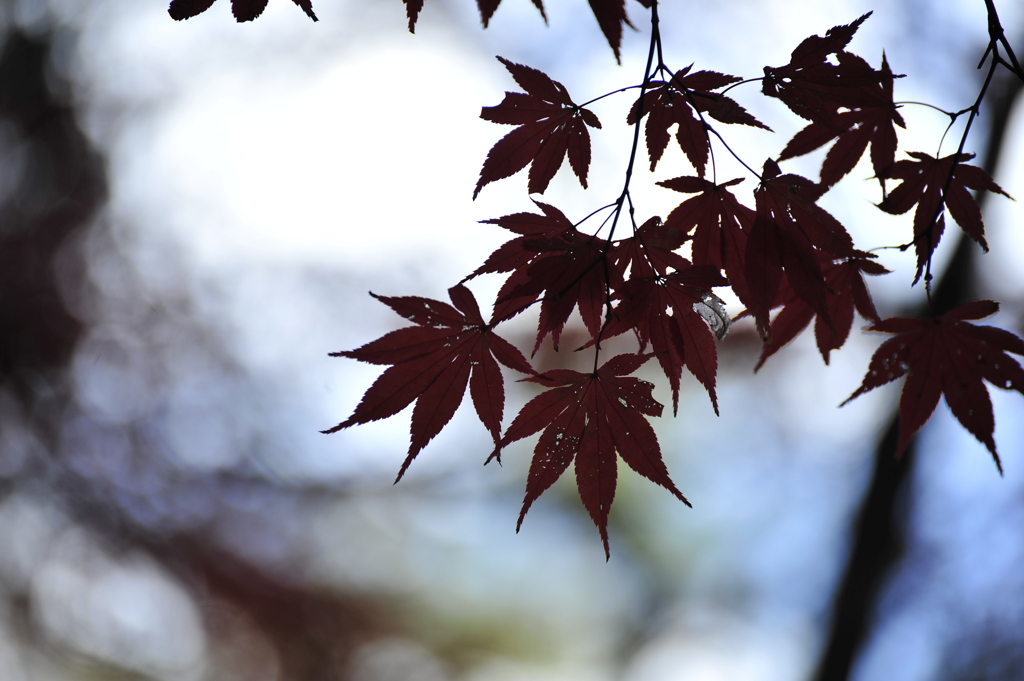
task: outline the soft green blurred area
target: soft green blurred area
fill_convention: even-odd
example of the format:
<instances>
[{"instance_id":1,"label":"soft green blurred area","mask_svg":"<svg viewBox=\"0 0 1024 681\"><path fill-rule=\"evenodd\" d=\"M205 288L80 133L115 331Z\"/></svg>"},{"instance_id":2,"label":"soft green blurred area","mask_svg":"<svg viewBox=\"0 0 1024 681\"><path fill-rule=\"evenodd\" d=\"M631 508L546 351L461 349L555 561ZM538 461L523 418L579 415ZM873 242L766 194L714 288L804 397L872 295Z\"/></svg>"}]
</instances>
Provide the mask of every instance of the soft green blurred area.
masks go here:
<instances>
[{"instance_id":1,"label":"soft green blurred area","mask_svg":"<svg viewBox=\"0 0 1024 681\"><path fill-rule=\"evenodd\" d=\"M868 474L874 439L899 394L892 388L835 409L857 386L878 339L857 333L826 369L806 334L752 375L759 347L753 330L741 322L720 346L719 418L700 384L685 376L678 415L655 423L670 473L693 509L622 467L612 520L610 561L568 475L541 498L515 533L534 438L507 449L502 466L482 465L492 446L467 401L396 486L392 482L408 446L409 413L328 436L318 432L346 418L381 368L326 356L367 342L403 324L366 292L440 298L507 237L481 220L530 209L522 173L471 196L482 159L501 131L477 116L515 86L493 54L543 69L582 101L639 80L649 37L645 11L634 2L619 68L583 0L548 0L548 28L525 0L506 0L484 32L469 0L427 1L415 36L408 34L400 0L317 0L315 25L288 0L274 0L255 23L235 25L226 0L185 23L169 19L164 1L11 0L0 7L6 69L0 64L0 252L2 274L0 296L27 302L0 308L0 681L527 681L790 681L811 673L822 642L832 589L847 553L846 532ZM1024 627L1020 496L1024 489L1020 399L996 394L997 439L1007 475L1000 480L985 450L940 410L930 427L914 490L908 551L878 613L877 635L857 671L861 680L1011 679ZM898 98L963 109L978 92L974 67L985 38L983 2L682 2L662 3L666 61L755 78L765 64L782 65L800 39L876 9L850 47L877 66L883 47L900 80ZM576 220L618 196L632 132L624 125L629 95L594 105L605 127L595 141L590 190L582 192L564 167L544 197ZM864 249L901 243L910 219L878 215L867 163L826 200ZM1016 260L1021 209L1003 205L988 223L993 242L991 293L1006 310L994 323L1019 330L1022 285ZM729 129L729 139L757 167L801 126L753 82L731 93L777 133ZM665 215L681 198L651 182L692 172L672 146L653 175L642 162L634 180L638 217ZM912 256L885 250L880 258L897 273L871 285L883 317L922 295L909 289ZM933 112L908 108L904 148L934 150L947 121ZM578 362L568 329L561 354L544 347L535 358L541 368ZM535 393L508 374L505 423ZM517 347L530 347L535 317L502 326ZM1014 197L1024 197L1017 163L996 178ZM485 307L502 281L484 277L471 285ZM672 399L654 364L643 369L665 405ZM1020 6L1003 2L1004 26L1024 27ZM742 166L719 157L721 177L744 176ZM813 177L820 155L792 169ZM1024 158L1018 134L1005 158Z\"/></svg>"}]
</instances>

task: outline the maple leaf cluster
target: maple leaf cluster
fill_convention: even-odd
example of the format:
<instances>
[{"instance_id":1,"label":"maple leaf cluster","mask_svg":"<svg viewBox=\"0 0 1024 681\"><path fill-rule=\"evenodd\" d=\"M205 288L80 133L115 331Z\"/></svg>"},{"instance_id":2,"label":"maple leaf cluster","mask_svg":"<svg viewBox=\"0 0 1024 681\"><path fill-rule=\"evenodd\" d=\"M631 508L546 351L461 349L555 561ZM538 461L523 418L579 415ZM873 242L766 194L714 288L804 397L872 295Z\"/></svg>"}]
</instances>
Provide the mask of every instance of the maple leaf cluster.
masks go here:
<instances>
[{"instance_id":1,"label":"maple leaf cluster","mask_svg":"<svg viewBox=\"0 0 1024 681\"><path fill-rule=\"evenodd\" d=\"M756 369L814 322L814 335L825 363L848 340L856 312L872 323L871 331L897 334L880 347L854 397L907 375L900 402L900 450L928 419L942 395L959 421L989 449L1001 469L993 438L994 418L984 381L1024 393L1024 371L1007 353L1024 354L1024 342L1007 331L969 323L995 312L997 304L983 300L928 319L880 318L863 277L888 274L873 253L857 249L847 229L817 202L856 166L870 145L870 164L884 194L878 208L897 215L916 207L912 242L918 253L918 279L929 263L942 232L945 208L970 237L985 247L980 209L968 189L1005 193L962 152L938 159L917 151L898 161L896 127L906 127L893 96L894 76L884 55L878 70L846 48L868 15L800 42L785 67L765 67L760 89L809 123L758 173L743 163L757 179L751 208L733 192L742 179L717 180L713 174L718 124L742 125L771 131L726 92L746 80L693 66L673 71L661 62L656 2L646 2L652 13L652 60L640 85L618 91L640 90L624 117L636 130L633 159L641 125L652 172L667 152L672 136L696 174L660 180L658 186L687 196L663 219L655 216L637 225L629 187L632 159L622 195L577 223L552 204L533 199L537 209L482 221L509 231L512 237L448 292L452 304L418 297L376 297L413 323L359 348L334 355L389 366L365 394L351 416L325 433L392 416L414 402L409 450L395 482L452 417L469 388L475 411L494 442L488 460L498 460L508 445L538 433L517 530L538 497L573 464L579 494L609 553L608 516L615 495L618 459L689 505L671 480L650 418L663 414L648 382L631 375L653 358L668 381L676 414L685 368L706 390L717 414L717 345L733 322L714 289L729 286L761 334L764 343ZM603 129L589 102L577 103L564 85L540 71L498 56L522 92L507 92L499 104L482 108L482 119L515 127L489 149L473 193L527 169L527 193L543 195L565 160L585 190L591 162L591 130ZM549 337L556 351L572 314L579 314L595 358L590 373L558 368L539 373L521 352L497 334L495 327L533 308L538 318L533 354ZM505 395L501 364L541 388L502 431ZM616 55L625 15L623 0L590 0ZM830 144L817 182L782 170L779 163ZM466 284L478 276L504 276L487 323ZM601 362L602 341L627 333L636 338L637 350ZM486 26L499 2L479 0L482 20ZM423 0L406 0L411 31ZM886 180L902 182L886 193Z\"/></svg>"},{"instance_id":2,"label":"maple leaf cluster","mask_svg":"<svg viewBox=\"0 0 1024 681\"><path fill-rule=\"evenodd\" d=\"M576 223L552 204L533 200L540 212L520 212L484 221L514 235L448 293L452 304L420 297L375 297L414 324L353 350L332 354L388 367L368 390L351 415L326 433L389 417L413 404L409 451L395 481L456 413L468 387L476 413L495 444L487 460L499 459L504 447L539 432L516 531L536 499L573 464L580 496L609 554L608 515L615 496L618 459L689 505L669 476L650 418L663 414L649 382L630 376L653 358L669 382L675 414L685 368L706 390L717 415L717 345L733 322L714 289L728 285L753 319L764 343L755 370L814 322L814 336L825 363L847 342L856 312L871 323L870 331L895 334L874 353L861 386L844 402L905 376L899 404L901 452L944 397L955 418L990 451L1001 473L991 401L983 381L1024 394L1024 370L1008 353L1024 356L1024 341L1006 330L970 323L996 312L999 304L984 299L923 319L879 317L864 278L890 273L871 252L857 249L847 229L817 201L855 168L870 146L870 164L882 192L879 209L898 216L914 209L911 245L918 256L914 284L923 277L930 302L931 259L945 230L946 211L968 237L987 250L981 211L970 190L1008 195L962 150L992 74L1001 64L1024 80L1024 73L995 20L989 74L974 106L950 117L970 112L959 150L942 158L911 150L899 161L897 128L907 127L893 94L896 79L883 52L879 69L846 48L870 13L800 42L784 66L763 68L761 94L778 100L807 123L758 174L732 151L714 125L743 125L772 132L726 92L749 81L713 70L671 69L663 62L657 0L637 0L651 15L651 50L642 83L615 92L639 91L624 119L635 131L624 190L615 200ZM543 195L565 160L585 190L591 162L591 130L603 129L589 102L577 103L563 84L536 69L498 57L523 92L507 92L499 104L482 108L481 119L514 127L489 150L472 195L527 168L527 193ZM550 337L555 350L573 313L579 314L595 355L592 372L554 369L539 373L521 352L495 332L496 326L532 308L539 314L533 353ZM663 219L654 215L638 226L629 187L642 125L652 173L674 138L696 174L660 180L658 186L687 196ZM751 209L733 193L739 178L719 182L714 171L716 140L757 178ZM623 0L588 0L595 17L618 61L624 26L631 26ZM501 365L544 389L523 407L502 434L506 393ZM467 282L485 274L505 276L487 323ZM778 164L828 146L817 182L783 170ZM601 342L627 333L636 338L637 350L600 362ZM171 17L182 20L208 10L215 0L171 0ZM268 0L231 0L235 19L248 22L261 14ZM404 0L409 30L414 31L424 0ZM486 28L502 0L476 0ZM311 0L292 0L315 21ZM581 227L604 212L596 230ZM531 0L547 22L543 0ZM628 222L629 235L615 235Z\"/></svg>"}]
</instances>

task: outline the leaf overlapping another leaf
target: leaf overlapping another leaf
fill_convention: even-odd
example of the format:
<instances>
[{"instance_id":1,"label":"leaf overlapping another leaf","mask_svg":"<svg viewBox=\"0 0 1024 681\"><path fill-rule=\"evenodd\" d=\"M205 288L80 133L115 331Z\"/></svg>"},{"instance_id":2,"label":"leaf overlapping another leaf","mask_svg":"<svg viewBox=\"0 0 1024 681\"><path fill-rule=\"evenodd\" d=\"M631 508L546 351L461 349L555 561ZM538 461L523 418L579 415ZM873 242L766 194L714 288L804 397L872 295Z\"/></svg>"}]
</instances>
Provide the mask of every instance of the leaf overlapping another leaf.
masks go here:
<instances>
[{"instance_id":1,"label":"leaf overlapping another leaf","mask_svg":"<svg viewBox=\"0 0 1024 681\"><path fill-rule=\"evenodd\" d=\"M526 93L507 92L501 104L481 109L481 118L492 122L519 126L496 143L488 153L473 195L474 200L485 185L510 176L530 165L528 188L529 193L543 193L566 157L581 184L585 189L591 157L591 145L588 127L601 128L600 122L595 114L574 104L565 87L538 70L498 57Z\"/></svg>"},{"instance_id":2,"label":"leaf overlapping another leaf","mask_svg":"<svg viewBox=\"0 0 1024 681\"><path fill-rule=\"evenodd\" d=\"M838 263L827 259L822 264L823 276L827 287L826 302L831 324L818 315L815 324L815 333L817 348L828 365L831 351L841 348L845 343L852 328L855 309L866 319L876 323L881 322L863 278L864 273L875 277L890 271L873 260L874 256L866 253L859 253ZM755 371L761 368L766 360L802 332L816 316L815 311L793 291L785 279L776 303L783 308L772 322L772 337L764 345Z\"/></svg>"},{"instance_id":3,"label":"leaf overlapping another leaf","mask_svg":"<svg viewBox=\"0 0 1024 681\"><path fill-rule=\"evenodd\" d=\"M998 311L998 304L988 299L965 304L935 319L891 318L875 323L870 330L896 334L881 345L870 360L868 371L861 385L843 404L863 394L906 375L899 406L900 430L897 454L904 451L913 436L928 420L943 395L956 419L988 449L1001 473L1002 468L993 437L995 423L991 401L983 380L1003 389L1012 389L1024 394L1024 370L1007 352L1024 356L1024 341L1008 331L994 327L973 325L969 321L986 317Z\"/></svg>"},{"instance_id":4,"label":"leaf overlapping another leaf","mask_svg":"<svg viewBox=\"0 0 1024 681\"><path fill-rule=\"evenodd\" d=\"M826 296L828 291L820 267L821 254L831 258L843 258L854 254L852 239L841 224L831 215L815 203L824 191L823 187L797 175L780 175L778 165L770 159L765 164L762 181L756 193L756 216L748 237L745 258L746 281L750 289L750 310L764 338L770 338L769 312L774 305L784 272L793 291L831 325Z\"/></svg>"},{"instance_id":5,"label":"leaf overlapping another leaf","mask_svg":"<svg viewBox=\"0 0 1024 681\"><path fill-rule=\"evenodd\" d=\"M683 229L663 222L660 217L654 216L638 227L631 238L619 240L614 245L609 255L610 266L616 273L618 282L622 280L628 270L631 277L653 277L662 275L673 269L682 269L690 266L689 262L676 251L691 238Z\"/></svg>"},{"instance_id":6,"label":"leaf overlapping another leaf","mask_svg":"<svg viewBox=\"0 0 1024 681\"><path fill-rule=\"evenodd\" d=\"M366 392L351 416L324 433L332 433L351 426L390 417L416 401L412 417L410 450L395 480L400 479L412 461L428 442L444 428L461 403L468 383L476 413L496 443L499 438L504 405L504 385L498 362L521 373L536 374L519 350L493 332L490 326L484 323L475 299L469 289L460 284L448 291L454 307L443 302L419 297L375 297L417 325L394 331L355 350L330 354L376 364L392 364Z\"/></svg>"},{"instance_id":7,"label":"leaf overlapping another leaf","mask_svg":"<svg viewBox=\"0 0 1024 681\"><path fill-rule=\"evenodd\" d=\"M617 453L638 474L667 489L685 504L690 505L669 477L655 432L645 417L660 417L663 407L652 396L652 384L626 375L636 371L651 355L617 355L591 374L568 370L551 370L542 375L523 379L550 387L525 405L496 446L491 458L499 458L502 449L512 443L543 430L535 448L528 476L526 492L517 525L517 532L534 501L560 477L574 460L577 486L585 508L600 532L606 555L609 556L608 516L615 494L617 478Z\"/></svg>"},{"instance_id":8,"label":"leaf overlapping another leaf","mask_svg":"<svg viewBox=\"0 0 1024 681\"><path fill-rule=\"evenodd\" d=\"M712 288L729 284L716 267L708 265L692 266L688 263L684 269L659 277L633 277L620 288L618 295L620 299L604 332L603 337L611 338L631 330L636 333L642 352L650 345L670 383L673 396L673 412L677 413L681 374L684 366L706 387L717 416L718 408L716 390L717 356L716 335L698 309L713 299Z\"/></svg>"},{"instance_id":9,"label":"leaf overlapping another leaf","mask_svg":"<svg viewBox=\"0 0 1024 681\"><path fill-rule=\"evenodd\" d=\"M779 161L806 154L835 140L836 142L826 155L820 174L821 183L826 186L832 186L853 169L870 143L873 168L877 177L884 178L894 162L897 148L897 136L894 125L905 128L905 123L893 99L893 75L883 53L881 82L863 87L856 107L850 107L848 100L843 111L832 113L813 121L791 139L779 157Z\"/></svg>"},{"instance_id":10,"label":"leaf overlapping another leaf","mask_svg":"<svg viewBox=\"0 0 1024 681\"><path fill-rule=\"evenodd\" d=\"M656 183L661 186L683 193L697 194L681 202L668 216L665 221L666 229L688 234L692 231L692 260L695 265L712 265L724 271L734 292L745 306L751 307L752 296L746 279L745 256L749 231L755 219L755 212L739 202L728 188L742 181L739 177L718 185L702 178L684 176Z\"/></svg>"},{"instance_id":11,"label":"leaf overlapping another leaf","mask_svg":"<svg viewBox=\"0 0 1024 681\"><path fill-rule=\"evenodd\" d=\"M495 224L521 236L507 242L491 253L482 265L465 279L467 280L486 273L500 273L513 271L527 265L537 257L537 251L529 245L542 237L555 238L567 231L575 228L573 224L557 207L538 201L533 202L542 210L542 214L523 212L481 221L484 224Z\"/></svg>"},{"instance_id":12,"label":"leaf overlapping another leaf","mask_svg":"<svg viewBox=\"0 0 1024 681\"><path fill-rule=\"evenodd\" d=\"M827 125L840 108L856 108L862 105L864 96L885 80L886 76L874 70L861 58L844 51L857 29L872 13L868 12L850 24L832 27L823 38L817 35L806 38L792 51L790 63L781 67L764 67L763 94L781 99L793 113L803 118ZM827 60L834 54L836 63Z\"/></svg>"},{"instance_id":13,"label":"leaf overlapping another leaf","mask_svg":"<svg viewBox=\"0 0 1024 681\"><path fill-rule=\"evenodd\" d=\"M609 288L622 279L617 269L600 267L607 259L608 241L579 232L563 213L553 206L536 201L544 214L521 213L486 221L523 235L503 244L471 276L492 272L512 272L500 289L494 310L494 320L501 321L515 316L542 297L537 336L534 347L534 353L549 333L557 350L561 332L572 311L577 307L590 334L596 336L602 323L602 311Z\"/></svg>"}]
</instances>

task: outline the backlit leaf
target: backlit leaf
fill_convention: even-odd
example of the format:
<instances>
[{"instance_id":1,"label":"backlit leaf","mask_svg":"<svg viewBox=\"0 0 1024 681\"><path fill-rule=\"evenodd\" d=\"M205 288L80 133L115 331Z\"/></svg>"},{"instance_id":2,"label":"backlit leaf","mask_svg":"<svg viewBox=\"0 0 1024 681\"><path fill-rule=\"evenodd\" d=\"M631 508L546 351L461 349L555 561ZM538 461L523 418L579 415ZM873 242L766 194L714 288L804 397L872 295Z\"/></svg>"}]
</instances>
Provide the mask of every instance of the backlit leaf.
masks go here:
<instances>
[{"instance_id":1,"label":"backlit leaf","mask_svg":"<svg viewBox=\"0 0 1024 681\"><path fill-rule=\"evenodd\" d=\"M583 504L599 531L607 556L609 555L608 514L614 499L617 479L617 453L635 472L667 489L685 504L690 505L669 477L654 430L645 417L662 415L662 405L652 398L652 384L626 375L635 372L650 355L619 355L609 360L594 373L582 373L570 370L553 370L527 380L549 388L526 404L498 443L492 456L499 459L502 448L542 430L530 467L524 500L517 525L517 532L533 502L556 481L574 461L577 485Z\"/></svg>"},{"instance_id":2,"label":"backlit leaf","mask_svg":"<svg viewBox=\"0 0 1024 681\"><path fill-rule=\"evenodd\" d=\"M993 437L994 419L991 402L983 380L1003 389L1012 389L1024 394L1024 370L1007 352L1024 356L1024 342L1012 333L995 327L974 325L969 322L991 315L998 310L998 304L988 299L963 305L935 319L890 318L876 323L869 330L897 334L883 343L873 355L862 384L843 404L877 387L906 376L900 399L900 427L898 454L904 450L913 436L931 416L941 396L945 396L947 403L957 420L989 450L1001 473L1002 468Z\"/></svg>"},{"instance_id":3,"label":"backlit leaf","mask_svg":"<svg viewBox=\"0 0 1024 681\"><path fill-rule=\"evenodd\" d=\"M418 326L396 330L355 350L331 354L375 364L392 364L367 391L351 416L324 433L332 433L351 426L390 417L416 401L412 416L410 450L395 480L401 479L413 459L450 420L461 403L468 383L476 413L497 444L499 438L504 404L504 385L498 362L519 372L534 375L534 370L516 348L494 333L490 325L484 323L475 299L470 291L460 283L448 291L455 308L443 302L419 297L375 297Z\"/></svg>"}]
</instances>

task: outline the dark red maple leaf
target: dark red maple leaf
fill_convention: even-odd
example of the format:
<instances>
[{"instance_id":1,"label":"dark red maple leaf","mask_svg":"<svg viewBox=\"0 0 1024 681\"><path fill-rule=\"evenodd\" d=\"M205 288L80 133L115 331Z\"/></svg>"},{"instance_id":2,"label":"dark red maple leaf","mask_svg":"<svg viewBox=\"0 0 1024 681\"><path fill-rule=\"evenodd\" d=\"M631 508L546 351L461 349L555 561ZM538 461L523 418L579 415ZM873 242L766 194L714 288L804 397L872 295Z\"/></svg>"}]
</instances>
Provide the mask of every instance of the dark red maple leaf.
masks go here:
<instances>
[{"instance_id":1,"label":"dark red maple leaf","mask_svg":"<svg viewBox=\"0 0 1024 681\"><path fill-rule=\"evenodd\" d=\"M548 334L552 334L554 346L557 350L561 332L572 311L578 307L584 323L592 335L597 336L602 323L602 310L607 300L609 287L614 286L621 276L616 269L602 267L608 256L608 242L598 237L579 232L563 213L553 206L536 201L544 215L521 213L485 221L524 235L501 245L470 277L489 272L512 272L500 289L494 308L494 319L499 321L514 317L542 297L535 352Z\"/></svg>"},{"instance_id":2,"label":"dark red maple leaf","mask_svg":"<svg viewBox=\"0 0 1024 681\"><path fill-rule=\"evenodd\" d=\"M894 162L897 146L897 136L894 125L906 127L893 100L893 76L883 52L881 75L885 76L880 83L866 86L861 96L862 102L860 106L833 114L824 119L812 122L792 138L779 157L779 161L806 154L834 140L837 141L827 154L821 170L821 184L831 187L854 168L870 142L872 164L877 177L883 178Z\"/></svg>"},{"instance_id":3,"label":"dark red maple leaf","mask_svg":"<svg viewBox=\"0 0 1024 681\"><path fill-rule=\"evenodd\" d=\"M782 67L764 67L763 94L780 99L797 115L809 120L829 125L832 117L842 107L855 108L864 104L864 97L888 77L873 69L863 59L843 50L861 24L871 15L870 11L850 24L834 27L823 37L815 35L806 39L792 52L790 63ZM827 59L835 54L835 64Z\"/></svg>"},{"instance_id":4,"label":"dark red maple leaf","mask_svg":"<svg viewBox=\"0 0 1024 681\"><path fill-rule=\"evenodd\" d=\"M499 293L496 315L501 302L541 298L537 338L532 352L536 352L545 337L551 333L554 346L557 350L561 333L572 311L578 307L582 320L592 336L598 336L603 320L602 312L609 295L608 290L618 282L617 271L600 266L607 256L605 240L580 232L573 228L554 238L529 242L527 246L537 250L537 256L528 266L513 273ZM521 303L517 302L513 304L518 309Z\"/></svg>"},{"instance_id":5,"label":"dark red maple leaf","mask_svg":"<svg viewBox=\"0 0 1024 681\"><path fill-rule=\"evenodd\" d=\"M796 174L780 175L778 165L769 158L765 165L761 183L756 193L756 217L750 230L745 256L746 278L751 298L749 309L753 315L763 337L770 338L769 311L774 305L784 271L794 292L830 324L826 300L827 289L821 272L819 251L831 259L854 255L852 240L845 229L836 219L815 203L825 189Z\"/></svg>"},{"instance_id":6,"label":"dark red maple leaf","mask_svg":"<svg viewBox=\"0 0 1024 681\"><path fill-rule=\"evenodd\" d=\"M709 141L703 122L694 115L694 110L707 113L720 122L743 124L770 130L731 98L713 91L739 81L738 77L711 71L690 72L692 65L677 72L669 82L657 81L633 105L627 117L627 125L633 125L646 115L645 136L653 172L670 139L668 128L677 124L676 140L700 176L704 175L709 149Z\"/></svg>"},{"instance_id":7,"label":"dark red maple leaf","mask_svg":"<svg viewBox=\"0 0 1024 681\"><path fill-rule=\"evenodd\" d=\"M485 224L495 224L515 233L522 235L507 242L494 251L479 268L466 278L467 280L486 273L496 273L509 272L527 265L537 257L537 250L529 248L529 244L544 236L557 237L566 231L574 228L573 224L557 207L538 201L533 202L542 209L543 214L529 213L523 212L481 221Z\"/></svg>"},{"instance_id":8,"label":"dark red maple leaf","mask_svg":"<svg viewBox=\"0 0 1024 681\"><path fill-rule=\"evenodd\" d=\"M913 282L918 281L941 238L944 228L943 212L947 207L950 215L968 236L987 251L988 247L980 208L969 190L988 190L1011 198L983 169L964 163L974 158L973 154L954 154L938 159L922 152L907 152L914 160L900 160L893 164L884 178L903 180L879 203L879 208L891 214L903 214L916 204L914 219L914 243L917 256L917 273Z\"/></svg>"},{"instance_id":9,"label":"dark red maple leaf","mask_svg":"<svg viewBox=\"0 0 1024 681\"><path fill-rule=\"evenodd\" d=\"M718 185L702 178L684 176L656 183L661 186L683 193L698 194L679 204L666 219L666 228L686 233L693 232L692 259L695 265L712 265L724 271L734 292L745 306L750 307L752 298L746 279L745 254L749 230L755 220L755 212L739 202L727 188L743 181L737 178Z\"/></svg>"},{"instance_id":10,"label":"dark red maple leaf","mask_svg":"<svg viewBox=\"0 0 1024 681\"><path fill-rule=\"evenodd\" d=\"M617 62L621 63L620 51L623 29L623 24L635 29L629 20L625 8L625 0L588 0L593 13L600 27L615 55Z\"/></svg>"},{"instance_id":11,"label":"dark red maple leaf","mask_svg":"<svg viewBox=\"0 0 1024 681\"><path fill-rule=\"evenodd\" d=\"M676 252L690 237L685 231L676 226L669 225L663 222L660 217L654 216L637 228L633 236L615 243L609 255L612 266L620 276L629 271L631 277L653 277L668 273L670 269L682 269L690 266L689 262Z\"/></svg>"},{"instance_id":12,"label":"dark red maple leaf","mask_svg":"<svg viewBox=\"0 0 1024 681\"><path fill-rule=\"evenodd\" d=\"M424 3L424 0L403 0L403 2L406 6L406 11L408 22L408 29L410 33L414 33L417 20Z\"/></svg>"},{"instance_id":13,"label":"dark red maple leaf","mask_svg":"<svg viewBox=\"0 0 1024 681\"><path fill-rule=\"evenodd\" d=\"M827 259L822 262L823 277L828 288L825 298L831 324L818 316L815 325L815 333L818 349L828 365L831 351L841 348L845 343L852 328L855 309L866 319L877 323L881 321L863 279L864 274L875 276L889 273L888 269L873 260L873 254L858 252L853 256L837 263ZM802 332L817 314L784 280L775 305L784 307L771 323L772 335L770 340L764 343L761 356L755 368L759 370L766 360Z\"/></svg>"},{"instance_id":14,"label":"dark red maple leaf","mask_svg":"<svg viewBox=\"0 0 1024 681\"><path fill-rule=\"evenodd\" d=\"M617 454L638 474L667 489L685 504L690 505L669 477L655 432L645 417L660 417L663 407L652 396L652 384L626 375L636 371L651 355L625 355L615 356L594 372L588 374L570 370L551 370L542 375L524 379L550 388L526 404L506 431L491 456L500 459L501 449L543 429L535 449L529 472L524 500L517 524L518 531L532 503L558 479L574 460L577 484L584 506L600 532L606 555L610 555L607 528L609 511L614 499L617 477Z\"/></svg>"},{"instance_id":15,"label":"dark red maple leaf","mask_svg":"<svg viewBox=\"0 0 1024 681\"><path fill-rule=\"evenodd\" d=\"M1024 394L1024 370L1007 352L1024 356L1024 341L1008 331L994 327L973 325L967 321L986 317L998 311L998 304L988 299L966 304L934 319L890 318L876 323L869 329L897 335L883 343L874 354L862 384L842 405L869 391L906 375L900 398L900 431L897 455L903 452L914 434L928 421L942 395L960 424L987 447L1001 473L1002 469L993 438L995 424L991 401L983 380L1003 389L1012 389Z\"/></svg>"},{"instance_id":16,"label":"dark red maple leaf","mask_svg":"<svg viewBox=\"0 0 1024 681\"><path fill-rule=\"evenodd\" d=\"M718 314L719 329L727 330L729 321L717 298L712 293L713 287L729 285L716 267L708 265L692 266L688 262L685 268L667 275L654 277L634 276L617 290L618 300L602 338L611 338L631 330L636 333L642 352L650 345L672 387L674 413L678 412L678 396L682 371L684 365L707 389L717 415L718 409L715 387L717 368L716 334L709 326L707 315Z\"/></svg>"},{"instance_id":17,"label":"dark red maple leaf","mask_svg":"<svg viewBox=\"0 0 1024 681\"><path fill-rule=\"evenodd\" d=\"M526 93L507 92L500 105L482 108L481 117L492 122L519 126L496 143L488 153L473 195L474 200L485 184L513 175L530 164L528 189L529 193L543 193L566 157L583 187L587 188L587 176L591 158L590 136L587 127L601 128L601 124L595 114L574 104L565 87L538 70L498 57Z\"/></svg>"},{"instance_id":18,"label":"dark red maple leaf","mask_svg":"<svg viewBox=\"0 0 1024 681\"><path fill-rule=\"evenodd\" d=\"M182 20L190 18L204 12L211 7L215 0L171 0L168 11L173 20ZM232 0L232 12L237 22L251 21L261 15L267 5L268 0ZM299 7L314 21L318 20L312 9L311 0L292 0Z\"/></svg>"},{"instance_id":19,"label":"dark red maple leaf","mask_svg":"<svg viewBox=\"0 0 1024 681\"><path fill-rule=\"evenodd\" d=\"M499 438L504 404L504 385L498 362L521 373L536 374L528 362L516 348L493 332L491 325L484 323L475 299L469 289L460 284L448 290L455 308L443 302L419 297L373 296L417 325L392 332L355 350L331 353L331 356L347 357L374 364L391 364L367 391L350 417L324 433L333 433L350 426L386 418L399 412L415 400L411 426L411 442L409 452L396 478L397 482L420 451L449 421L461 403L468 383L477 414L496 442Z\"/></svg>"}]
</instances>

